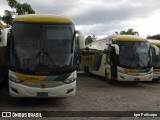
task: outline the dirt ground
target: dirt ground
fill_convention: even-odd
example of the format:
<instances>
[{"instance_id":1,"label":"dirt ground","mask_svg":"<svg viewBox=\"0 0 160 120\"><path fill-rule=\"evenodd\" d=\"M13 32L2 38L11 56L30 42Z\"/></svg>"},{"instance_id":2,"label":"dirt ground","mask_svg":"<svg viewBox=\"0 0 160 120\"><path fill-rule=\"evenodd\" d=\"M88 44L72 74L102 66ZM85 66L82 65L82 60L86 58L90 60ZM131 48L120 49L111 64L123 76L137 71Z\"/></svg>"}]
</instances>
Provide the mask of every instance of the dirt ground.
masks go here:
<instances>
[{"instance_id":1,"label":"dirt ground","mask_svg":"<svg viewBox=\"0 0 160 120\"><path fill-rule=\"evenodd\" d=\"M77 87L76 96L63 99L61 98L53 98L45 99L39 98L41 99L31 98L23 98L19 99L10 97L7 92L6 87L1 85L0 92L0 111L85 111L83 112L92 111L160 111L160 83L158 82L145 82L137 84L127 83L120 83L108 84L105 79L100 77L94 76L93 75L89 77L82 73L78 74L77 83ZM109 118L103 117L64 117L56 117L52 118L47 116L46 120L76 120L74 119L82 120L91 120L89 119L95 120L99 119L100 120L104 120L108 119L115 120L120 119L118 120L131 119L136 119L134 120L140 119L138 120L145 119L151 120L154 118L136 118L132 117L130 118L124 117L126 118L120 117L121 118L113 117ZM13 118L2 118L5 120L5 119L9 119L11 120ZM40 120L45 118L37 118ZM20 120L22 118L15 118ZM32 118L35 120L36 118ZM153 119L157 119L159 118L155 118Z\"/></svg>"}]
</instances>

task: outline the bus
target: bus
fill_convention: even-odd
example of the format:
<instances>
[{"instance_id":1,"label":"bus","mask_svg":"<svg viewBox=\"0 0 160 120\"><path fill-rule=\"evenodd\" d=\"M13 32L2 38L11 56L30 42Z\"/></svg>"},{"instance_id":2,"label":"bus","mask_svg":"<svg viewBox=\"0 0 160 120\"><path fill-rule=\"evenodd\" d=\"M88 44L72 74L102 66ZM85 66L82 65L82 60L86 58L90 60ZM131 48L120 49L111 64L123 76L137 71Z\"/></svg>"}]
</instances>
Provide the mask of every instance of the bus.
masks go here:
<instances>
[{"instance_id":1,"label":"bus","mask_svg":"<svg viewBox=\"0 0 160 120\"><path fill-rule=\"evenodd\" d=\"M152 81L153 75L152 58L152 54L151 50L150 45L146 39L145 38L133 35L111 35L107 37L105 37L97 41L90 43L82 53L82 62L84 70L86 73L90 73L101 76L106 77L106 78L108 82L119 81L129 81L133 83L137 83L141 81Z\"/></svg>"},{"instance_id":2,"label":"bus","mask_svg":"<svg viewBox=\"0 0 160 120\"><path fill-rule=\"evenodd\" d=\"M7 59L5 56L7 53L7 48L5 47L1 47L0 45L0 84L4 83L7 76L6 72L7 73L6 69L7 67L7 62L8 64ZM6 28L5 24L4 26L0 20L0 40L1 42L2 31Z\"/></svg>"},{"instance_id":3,"label":"bus","mask_svg":"<svg viewBox=\"0 0 160 120\"><path fill-rule=\"evenodd\" d=\"M150 39L148 39L148 40L151 45L152 55L153 69L153 80L159 80L160 79L160 40ZM155 52L158 51L159 51L159 52Z\"/></svg>"},{"instance_id":4,"label":"bus","mask_svg":"<svg viewBox=\"0 0 160 120\"><path fill-rule=\"evenodd\" d=\"M4 32L4 37L1 46L7 46L9 53L9 65L8 72L9 88L9 92L10 96L15 97L65 97L74 96L76 91L76 80L77 76L76 69L76 36L79 35L79 39L80 41L84 39L82 32L76 31L73 23L71 19L67 17L63 16L42 14L30 14L26 15L19 15L14 18L12 27L10 32Z\"/></svg>"}]
</instances>

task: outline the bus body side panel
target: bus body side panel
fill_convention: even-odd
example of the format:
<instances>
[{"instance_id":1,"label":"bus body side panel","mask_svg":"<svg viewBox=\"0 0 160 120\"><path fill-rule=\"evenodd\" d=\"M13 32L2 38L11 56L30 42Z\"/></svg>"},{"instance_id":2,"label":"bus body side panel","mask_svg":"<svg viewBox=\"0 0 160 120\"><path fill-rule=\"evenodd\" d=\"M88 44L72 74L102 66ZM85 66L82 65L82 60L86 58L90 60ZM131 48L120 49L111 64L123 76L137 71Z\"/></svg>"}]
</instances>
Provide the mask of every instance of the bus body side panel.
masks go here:
<instances>
[{"instance_id":1,"label":"bus body side panel","mask_svg":"<svg viewBox=\"0 0 160 120\"><path fill-rule=\"evenodd\" d=\"M98 75L104 77L105 77L105 73L106 63L106 55L105 54L101 54L96 56L99 57L99 60L94 59L94 64L92 70L90 72L93 74Z\"/></svg>"},{"instance_id":2,"label":"bus body side panel","mask_svg":"<svg viewBox=\"0 0 160 120\"><path fill-rule=\"evenodd\" d=\"M82 56L82 66L84 67L88 67L89 68L89 72L93 74L105 77L105 73L106 63L106 59L105 54L97 54L93 55L88 55Z\"/></svg>"},{"instance_id":3,"label":"bus body side panel","mask_svg":"<svg viewBox=\"0 0 160 120\"><path fill-rule=\"evenodd\" d=\"M85 66L86 68L86 66L90 68L88 69L91 70L94 63L94 61L95 55L83 55L81 56L82 62L82 66L83 70Z\"/></svg>"}]
</instances>

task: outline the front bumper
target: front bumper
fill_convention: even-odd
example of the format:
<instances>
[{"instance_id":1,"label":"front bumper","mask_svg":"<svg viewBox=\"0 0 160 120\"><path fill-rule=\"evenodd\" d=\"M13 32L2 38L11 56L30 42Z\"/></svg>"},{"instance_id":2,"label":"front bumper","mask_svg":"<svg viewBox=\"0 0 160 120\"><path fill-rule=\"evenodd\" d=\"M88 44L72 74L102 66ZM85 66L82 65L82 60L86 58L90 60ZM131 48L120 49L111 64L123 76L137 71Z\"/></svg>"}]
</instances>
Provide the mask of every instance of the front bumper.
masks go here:
<instances>
[{"instance_id":1,"label":"front bumper","mask_svg":"<svg viewBox=\"0 0 160 120\"><path fill-rule=\"evenodd\" d=\"M132 75L119 72L118 73L118 81L137 81L135 82L142 81L152 81L153 77L153 73L142 75L135 75L137 74L133 75L135 74Z\"/></svg>"},{"instance_id":2,"label":"front bumper","mask_svg":"<svg viewBox=\"0 0 160 120\"><path fill-rule=\"evenodd\" d=\"M76 88L76 81L73 82L69 84L65 84L60 86L49 88L41 88L31 87L24 85L23 85L20 83L16 83L9 80L9 92L10 96L15 97L39 97L43 98L48 97L64 97L75 96Z\"/></svg>"}]
</instances>

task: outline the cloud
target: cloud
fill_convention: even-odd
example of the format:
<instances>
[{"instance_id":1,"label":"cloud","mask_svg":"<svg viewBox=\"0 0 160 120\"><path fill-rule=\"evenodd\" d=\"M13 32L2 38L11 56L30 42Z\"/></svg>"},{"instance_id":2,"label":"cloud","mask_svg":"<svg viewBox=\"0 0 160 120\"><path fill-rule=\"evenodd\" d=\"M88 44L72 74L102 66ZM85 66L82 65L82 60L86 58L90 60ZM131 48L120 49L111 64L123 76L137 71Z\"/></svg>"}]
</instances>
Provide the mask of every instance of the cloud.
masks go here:
<instances>
[{"instance_id":1,"label":"cloud","mask_svg":"<svg viewBox=\"0 0 160 120\"><path fill-rule=\"evenodd\" d=\"M3 16L4 14L4 10L8 10L6 9L10 10L11 9L8 5L7 1L5 0L0 0L0 15Z\"/></svg>"},{"instance_id":2,"label":"cloud","mask_svg":"<svg viewBox=\"0 0 160 120\"><path fill-rule=\"evenodd\" d=\"M159 9L159 1L157 0L151 0L153 1L147 0L140 0L142 1L136 0L118 0L120 1L115 0L109 1L111 0L77 0L79 1L71 0L66 0L68 1L60 0L47 0L43 1L37 0L17 0L20 2L26 2L32 5L32 6L36 11L37 13L48 14L62 14L71 17L74 21L76 25L83 25L104 24L109 23L112 21L124 21L124 20L140 18L148 17L157 9ZM157 4L152 4L155 3Z\"/></svg>"},{"instance_id":3,"label":"cloud","mask_svg":"<svg viewBox=\"0 0 160 120\"><path fill-rule=\"evenodd\" d=\"M77 26L77 29L83 30L84 33L88 35L92 35L95 34L101 36L103 35L114 34L114 32L121 28L122 30L123 27L119 24L116 25L116 27L114 23L109 23L111 24L100 24L86 25L81 25Z\"/></svg>"},{"instance_id":4,"label":"cloud","mask_svg":"<svg viewBox=\"0 0 160 120\"><path fill-rule=\"evenodd\" d=\"M147 26L148 21L143 23L143 20L148 19L159 9L160 4L159 0L106 0L44 0L46 1L40 0L16 0L21 3L27 2L26 3L30 4L35 11L40 14L57 14L69 16L71 18L72 18L76 26L76 28L80 29L84 31L85 35L98 34L96 35L112 34L116 31L118 31L130 28L140 28L139 25ZM0 8L4 7L8 8L5 0L1 0L0 3ZM141 29L138 30L142 30L142 27Z\"/></svg>"},{"instance_id":5,"label":"cloud","mask_svg":"<svg viewBox=\"0 0 160 120\"><path fill-rule=\"evenodd\" d=\"M84 24L89 24L106 23L110 23L112 21L117 21L117 20L121 21L131 19L149 17L159 6L156 7L156 8L151 5L150 5L143 3L136 3L139 5L137 5L134 3L126 2L122 4L123 3L112 4L114 3L109 4L104 2L102 6L97 5L91 8L87 11L86 11L82 14L74 16L72 16L77 25Z\"/></svg>"},{"instance_id":6,"label":"cloud","mask_svg":"<svg viewBox=\"0 0 160 120\"><path fill-rule=\"evenodd\" d=\"M72 9L73 7L77 7L75 6L78 2L79 1L71 0L66 0L68 1L60 0L47 0L43 1L41 0L42 1L38 0L33 0L35 1L31 0L17 0L18 2L22 2L22 1L27 3L30 4L31 4L32 8L37 12L35 13L44 14L62 14L66 12L66 11L70 11L70 9Z\"/></svg>"}]
</instances>

